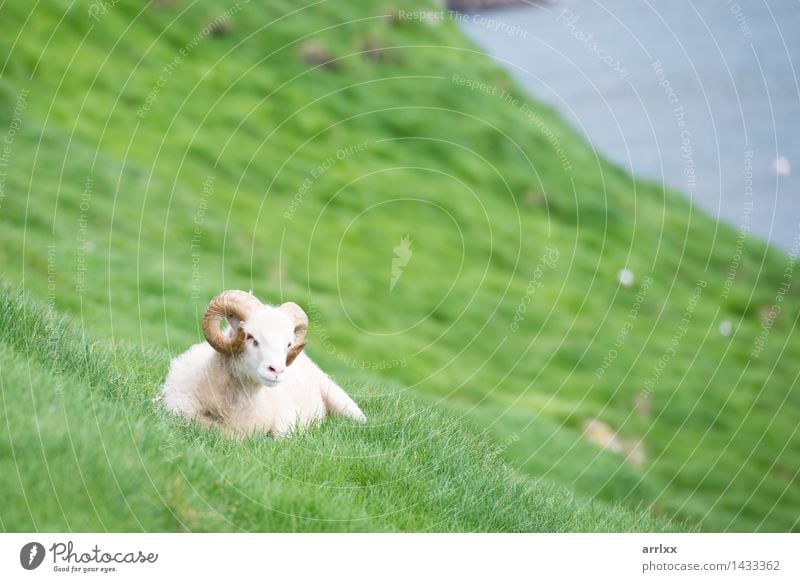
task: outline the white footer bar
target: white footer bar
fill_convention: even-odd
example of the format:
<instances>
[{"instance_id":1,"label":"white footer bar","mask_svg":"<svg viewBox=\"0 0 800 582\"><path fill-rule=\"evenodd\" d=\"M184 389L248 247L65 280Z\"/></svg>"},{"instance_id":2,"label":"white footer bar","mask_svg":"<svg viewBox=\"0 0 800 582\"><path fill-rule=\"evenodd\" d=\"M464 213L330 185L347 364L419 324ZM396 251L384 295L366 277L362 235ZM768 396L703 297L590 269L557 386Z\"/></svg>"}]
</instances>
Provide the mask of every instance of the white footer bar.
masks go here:
<instances>
[{"instance_id":1,"label":"white footer bar","mask_svg":"<svg viewBox=\"0 0 800 582\"><path fill-rule=\"evenodd\" d=\"M752 580L800 581L800 534L239 534L1 534L0 539L0 580L143 580L156 575L159 581L170 575L185 581L189 575L224 580L246 579L279 580L359 581L413 580L556 580L561 579L612 580Z\"/></svg>"}]
</instances>

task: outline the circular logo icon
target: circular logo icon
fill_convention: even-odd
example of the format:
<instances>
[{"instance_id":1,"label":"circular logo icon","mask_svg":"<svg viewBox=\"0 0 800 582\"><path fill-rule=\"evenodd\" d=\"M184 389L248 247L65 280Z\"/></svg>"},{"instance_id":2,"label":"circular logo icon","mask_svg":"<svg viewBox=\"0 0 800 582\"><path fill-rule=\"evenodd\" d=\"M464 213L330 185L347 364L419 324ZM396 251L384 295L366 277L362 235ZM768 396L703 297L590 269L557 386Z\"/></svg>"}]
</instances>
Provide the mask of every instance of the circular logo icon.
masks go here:
<instances>
[{"instance_id":1,"label":"circular logo icon","mask_svg":"<svg viewBox=\"0 0 800 582\"><path fill-rule=\"evenodd\" d=\"M20 562L23 568L27 570L33 570L40 566L45 557L45 549L43 545L37 542L29 542L23 546L20 552Z\"/></svg>"}]
</instances>

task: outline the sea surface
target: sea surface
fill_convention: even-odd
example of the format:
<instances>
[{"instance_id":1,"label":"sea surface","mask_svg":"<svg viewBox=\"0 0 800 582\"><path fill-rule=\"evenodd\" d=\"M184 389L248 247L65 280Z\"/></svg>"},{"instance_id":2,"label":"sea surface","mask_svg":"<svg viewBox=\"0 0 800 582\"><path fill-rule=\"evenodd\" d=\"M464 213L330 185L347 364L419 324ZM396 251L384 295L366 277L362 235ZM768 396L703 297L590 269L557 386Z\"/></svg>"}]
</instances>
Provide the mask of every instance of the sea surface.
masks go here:
<instances>
[{"instance_id":1,"label":"sea surface","mask_svg":"<svg viewBox=\"0 0 800 582\"><path fill-rule=\"evenodd\" d=\"M607 158L634 174L652 178L688 195L694 204L738 229L761 238L794 255L800 250L800 3L796 0L696 0L568 0L461 16L458 20L468 36L514 75L537 98L552 105Z\"/></svg>"}]
</instances>

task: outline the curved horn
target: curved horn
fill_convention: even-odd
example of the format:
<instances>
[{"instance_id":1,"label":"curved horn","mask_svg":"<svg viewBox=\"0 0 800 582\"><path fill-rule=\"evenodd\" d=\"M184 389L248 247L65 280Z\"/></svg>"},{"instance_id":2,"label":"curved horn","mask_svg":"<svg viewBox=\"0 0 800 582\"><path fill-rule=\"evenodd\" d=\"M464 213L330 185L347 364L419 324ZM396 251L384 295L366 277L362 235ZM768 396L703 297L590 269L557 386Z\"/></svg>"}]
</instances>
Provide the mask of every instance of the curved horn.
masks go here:
<instances>
[{"instance_id":1,"label":"curved horn","mask_svg":"<svg viewBox=\"0 0 800 582\"><path fill-rule=\"evenodd\" d=\"M287 354L286 365L290 365L300 353L306 345L306 336L308 328L308 318L306 314L300 306L293 302L286 302L279 306L280 310L287 314L294 324L294 344Z\"/></svg>"},{"instance_id":2,"label":"curved horn","mask_svg":"<svg viewBox=\"0 0 800 582\"><path fill-rule=\"evenodd\" d=\"M219 327L222 319L232 315L244 321L256 310L263 305L256 297L249 293L237 290L229 290L220 294L211 300L204 314L202 325L205 338L214 349L222 353L231 355L241 351L245 338L245 334L241 327L233 338L226 337Z\"/></svg>"}]
</instances>

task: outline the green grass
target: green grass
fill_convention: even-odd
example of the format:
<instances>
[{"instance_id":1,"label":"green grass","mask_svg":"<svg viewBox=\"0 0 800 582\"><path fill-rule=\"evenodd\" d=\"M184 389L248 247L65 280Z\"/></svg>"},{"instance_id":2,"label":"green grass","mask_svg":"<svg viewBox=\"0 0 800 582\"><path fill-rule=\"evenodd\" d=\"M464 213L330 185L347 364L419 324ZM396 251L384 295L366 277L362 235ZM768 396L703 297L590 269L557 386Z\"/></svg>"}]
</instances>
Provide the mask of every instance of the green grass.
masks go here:
<instances>
[{"instance_id":1,"label":"green grass","mask_svg":"<svg viewBox=\"0 0 800 582\"><path fill-rule=\"evenodd\" d=\"M576 500L568 490L546 481L525 478L499 459L491 442L465 431L456 417L432 409L394 391L372 387L355 390L371 420L366 426L332 418L320 428L279 442L263 435L239 442L171 417L153 403L168 356L164 351L110 350L103 344L89 343L77 329L48 310L5 288L0 296L0 320L3 324L0 351L1 417L8 428L0 437L0 450L8 465L0 476L4 498L0 513L0 526L6 530L195 531L562 531L664 530L666 525L621 507Z\"/></svg>"},{"instance_id":2,"label":"green grass","mask_svg":"<svg viewBox=\"0 0 800 582\"><path fill-rule=\"evenodd\" d=\"M165 72L203 27L233 4L200 0L163 8L117 4L95 21L78 5L5 3L0 11L8 33L0 37L0 132L19 124L1 169L0 258L5 279L72 319L87 339L53 340L49 357L36 357L6 308L3 321L2 382L8 425L2 468L15 501L2 507L3 528L139 529L635 529L656 527L621 506L705 530L788 531L800 528L800 399L797 388L799 294L792 264L786 256L714 222L676 193L633 177L603 160L551 110L533 101L447 21L436 27L382 17L398 8L393 3L242 3L226 36L205 38ZM208 299L224 288L251 288L264 300L292 299L319 314L311 323L309 353L343 384L353 385L373 420L363 431L335 421L299 439L232 444L162 417L149 401L166 372L168 359L200 339L199 317ZM645 449L645 461L638 468L582 439L582 423L596 416ZM393 292L388 292L394 248L407 234L414 253ZM452 82L454 74L508 91L523 107ZM337 59L334 67L311 67L301 56L313 42ZM631 289L619 288L615 273L627 265L638 277ZM634 320L629 315L644 277L653 278ZM22 492L51 500L30 516ZM554 266L535 271L548 246L559 250ZM763 324L763 311L780 300L781 312L771 326ZM481 466L486 449L514 467ZM526 294L531 300L517 330L511 324ZM379 61L361 52L376 43L385 48ZM162 75L157 101L138 115ZM61 350L82 364L52 363ZM180 460L166 463L163 446L176 448ZM724 319L734 322L731 338L717 332ZM359 144L363 149L339 159L336 152ZM707 283L695 304L691 296L699 281ZM526 289L532 277L542 284L531 296ZM286 487L297 480L307 484L292 494ZM433 7L416 0L403 9ZM374 468L368 455L387 458ZM115 514L113 503L131 506Z\"/></svg>"}]
</instances>

